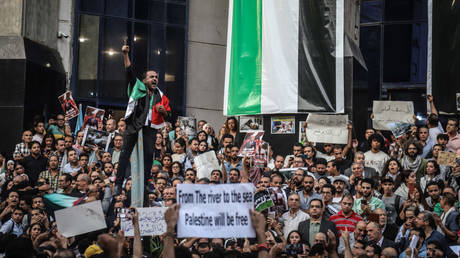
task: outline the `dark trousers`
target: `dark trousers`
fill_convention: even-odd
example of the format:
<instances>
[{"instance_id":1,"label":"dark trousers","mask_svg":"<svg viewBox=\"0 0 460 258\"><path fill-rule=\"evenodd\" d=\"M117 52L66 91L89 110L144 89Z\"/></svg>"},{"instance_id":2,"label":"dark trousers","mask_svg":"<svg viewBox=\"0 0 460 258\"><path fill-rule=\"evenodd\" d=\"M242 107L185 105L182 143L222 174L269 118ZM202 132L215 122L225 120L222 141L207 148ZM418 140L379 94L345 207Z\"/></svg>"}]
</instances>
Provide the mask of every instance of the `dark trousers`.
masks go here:
<instances>
[{"instance_id":1,"label":"dark trousers","mask_svg":"<svg viewBox=\"0 0 460 258\"><path fill-rule=\"evenodd\" d=\"M135 146L138 140L138 133L129 133L125 132L123 135L123 144L120 155L116 178L116 185L121 187L121 186L126 175L126 171L129 161L130 157ZM147 126L142 127L143 137L143 143L144 165L144 183L148 182L148 178L150 177L153 160L153 152L155 144L157 130Z\"/></svg>"}]
</instances>

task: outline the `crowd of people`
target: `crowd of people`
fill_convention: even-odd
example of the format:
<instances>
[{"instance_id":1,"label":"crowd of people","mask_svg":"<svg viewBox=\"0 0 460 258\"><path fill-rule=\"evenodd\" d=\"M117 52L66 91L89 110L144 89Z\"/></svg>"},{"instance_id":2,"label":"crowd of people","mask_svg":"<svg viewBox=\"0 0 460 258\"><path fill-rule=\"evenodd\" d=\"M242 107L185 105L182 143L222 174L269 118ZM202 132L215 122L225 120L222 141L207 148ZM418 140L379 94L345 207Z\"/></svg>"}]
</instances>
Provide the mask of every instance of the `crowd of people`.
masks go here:
<instances>
[{"instance_id":1,"label":"crowd of people","mask_svg":"<svg viewBox=\"0 0 460 258\"><path fill-rule=\"evenodd\" d=\"M238 156L243 137L235 117L229 117L221 127L214 127L203 119L198 122L196 136L187 135L176 122L166 122L170 110L164 94L157 90L158 74L150 71L145 74L142 85L135 77L128 56L129 49L126 45L122 48L134 96L130 111L133 115L118 119L108 118L101 126L113 136L108 150L82 145L84 130L72 134L67 116L60 114L46 121L36 119L33 128L23 131L21 142L13 150L0 154L0 256L11 257L264 257L459 257L452 246L460 245L459 191L460 187L460 138L458 120L449 118L444 130L432 97L428 96L431 113L427 115L426 125L412 127L404 134L396 139L389 131L384 132L368 128L362 137L352 138L353 124L348 125L349 134L348 143L342 146L328 143L292 142L292 153L285 155L270 147L264 163L249 157ZM176 188L178 184L231 184L252 183L256 193L266 193L274 203L261 211L251 211L251 222L257 236L253 239L229 238L177 238L176 227L180 207L176 202ZM141 128L144 136L144 150L147 154L144 178L144 207L168 207L165 216L167 231L161 236L139 236L138 211L131 206L131 168L129 159ZM53 193L79 198L74 205L100 201L108 228L68 238L62 235L56 225L55 210L47 196ZM215 152L221 168L212 170L209 177L198 178L195 158L209 151ZM133 237L125 237L120 229L120 218L127 209L131 215L135 231ZM449 164L438 164L438 158L442 152L454 152L457 159Z\"/></svg>"},{"instance_id":2,"label":"crowd of people","mask_svg":"<svg viewBox=\"0 0 460 258\"><path fill-rule=\"evenodd\" d=\"M309 142L292 144L292 154L284 156L271 149L266 164L256 166L251 158L238 156L242 135L238 131L238 120L232 116L217 130L204 120L199 121L197 137L187 136L175 122L157 130L150 173L145 180L144 207L170 207L165 215L168 231L160 236L142 237L123 237L120 227L120 209L130 207L132 185L129 165L121 178L117 177L126 126L124 119L104 121L104 130L115 134L108 152L95 147L82 146L83 132L72 135L66 117L60 114L46 122L36 121L33 129L25 131L13 152L1 154L0 252L7 257L110 257L128 256L165 257L396 257L458 257L449 247L459 245L460 224L459 207L460 163L458 158L452 165L440 165L436 162L441 151L460 152L460 137L457 119L448 119L445 131L439 120L433 100L429 95L431 107L426 126L413 127L399 138L368 128L360 141L350 137L348 144L343 146L324 143L315 145ZM256 193L263 191L271 196L275 206L251 214L252 223L257 235L257 239L177 238L175 228L179 207L176 203L176 185L181 184L230 184L254 183ZM108 229L68 238L59 233L53 213L47 206L45 194L60 193L80 198L80 204L101 200ZM221 164L221 169L212 171L210 178L198 178L194 161L196 157L208 151L215 151ZM116 192L116 181L122 181L122 191Z\"/></svg>"}]
</instances>

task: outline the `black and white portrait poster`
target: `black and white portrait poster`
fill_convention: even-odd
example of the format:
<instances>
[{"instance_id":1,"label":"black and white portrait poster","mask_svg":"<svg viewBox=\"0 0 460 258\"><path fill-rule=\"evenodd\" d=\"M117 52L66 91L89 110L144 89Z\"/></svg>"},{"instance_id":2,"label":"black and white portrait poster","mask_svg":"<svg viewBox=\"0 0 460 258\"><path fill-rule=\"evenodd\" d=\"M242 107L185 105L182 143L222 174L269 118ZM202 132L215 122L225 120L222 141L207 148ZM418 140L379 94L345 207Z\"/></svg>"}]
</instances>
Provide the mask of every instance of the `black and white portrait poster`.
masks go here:
<instances>
[{"instance_id":1,"label":"black and white portrait poster","mask_svg":"<svg viewBox=\"0 0 460 258\"><path fill-rule=\"evenodd\" d=\"M192 137L196 136L196 130L197 126L196 118L192 117L183 117L179 116L179 124L181 129L188 137Z\"/></svg>"}]
</instances>

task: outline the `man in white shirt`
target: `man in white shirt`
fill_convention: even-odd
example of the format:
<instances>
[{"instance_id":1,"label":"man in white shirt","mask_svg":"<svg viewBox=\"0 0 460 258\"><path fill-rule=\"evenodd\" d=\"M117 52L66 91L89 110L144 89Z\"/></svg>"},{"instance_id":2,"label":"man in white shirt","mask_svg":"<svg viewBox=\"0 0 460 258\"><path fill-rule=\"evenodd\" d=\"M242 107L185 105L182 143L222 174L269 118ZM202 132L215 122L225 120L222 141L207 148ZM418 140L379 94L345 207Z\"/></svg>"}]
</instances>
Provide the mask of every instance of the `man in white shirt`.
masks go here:
<instances>
[{"instance_id":1,"label":"man in white shirt","mask_svg":"<svg viewBox=\"0 0 460 258\"><path fill-rule=\"evenodd\" d=\"M284 223L283 234L286 239L287 239L289 233L294 230L297 230L298 228L299 223L306 220L310 218L310 216L306 213L300 210L300 198L298 194L296 193L292 193L288 198L288 203L289 211L285 212L281 217L281 218Z\"/></svg>"},{"instance_id":2,"label":"man in white shirt","mask_svg":"<svg viewBox=\"0 0 460 258\"><path fill-rule=\"evenodd\" d=\"M384 144L384 140L382 136L378 134L374 134L369 137L369 141L371 144L371 150L370 150L365 153L364 152L365 160L365 166L374 168L379 174L381 176L384 165L389 158L389 156L385 153L380 150L381 148Z\"/></svg>"}]
</instances>

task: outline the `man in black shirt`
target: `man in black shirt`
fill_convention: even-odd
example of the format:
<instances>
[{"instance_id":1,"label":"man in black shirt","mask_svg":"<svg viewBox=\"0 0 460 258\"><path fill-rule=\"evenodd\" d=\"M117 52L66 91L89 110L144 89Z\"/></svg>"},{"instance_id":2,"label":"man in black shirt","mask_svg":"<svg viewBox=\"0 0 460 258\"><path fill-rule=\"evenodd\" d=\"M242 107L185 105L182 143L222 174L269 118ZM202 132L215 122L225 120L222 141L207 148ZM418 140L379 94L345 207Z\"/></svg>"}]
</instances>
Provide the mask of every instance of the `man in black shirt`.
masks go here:
<instances>
[{"instance_id":1,"label":"man in black shirt","mask_svg":"<svg viewBox=\"0 0 460 258\"><path fill-rule=\"evenodd\" d=\"M129 101L125 116L126 129L123 135L123 144L119 159L119 164L116 181L117 191L120 190L126 173L126 169L132 152L135 145L137 143L139 130L142 129L143 137L144 167L144 178L146 183L149 176L153 161L153 151L156 138L157 129L162 128L165 124L165 117L169 116L171 110L169 106L169 101L165 95L158 89L158 73L152 70L150 70L143 74L142 81L136 78L136 74L131 64L129 56L129 47L125 41L122 50L124 59L124 63L127 73L129 82L128 89Z\"/></svg>"}]
</instances>

